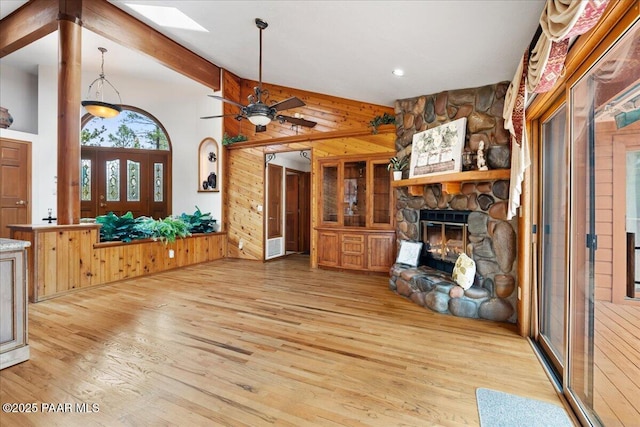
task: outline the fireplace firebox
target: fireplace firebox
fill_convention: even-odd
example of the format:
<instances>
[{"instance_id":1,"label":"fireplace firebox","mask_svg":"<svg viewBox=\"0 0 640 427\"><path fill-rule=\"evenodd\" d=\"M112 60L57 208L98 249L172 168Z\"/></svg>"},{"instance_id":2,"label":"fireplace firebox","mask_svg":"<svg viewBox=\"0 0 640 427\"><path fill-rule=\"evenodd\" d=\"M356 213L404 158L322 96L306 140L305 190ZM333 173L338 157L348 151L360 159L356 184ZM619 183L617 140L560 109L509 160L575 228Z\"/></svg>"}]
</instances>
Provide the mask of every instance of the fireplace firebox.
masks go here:
<instances>
[{"instance_id":1,"label":"fireplace firebox","mask_svg":"<svg viewBox=\"0 0 640 427\"><path fill-rule=\"evenodd\" d=\"M456 260L461 253L468 253L467 248L468 239L467 232L467 221L470 211L438 210L420 210L420 231L423 248L421 256L421 263L428 266L447 273L452 273Z\"/></svg>"}]
</instances>

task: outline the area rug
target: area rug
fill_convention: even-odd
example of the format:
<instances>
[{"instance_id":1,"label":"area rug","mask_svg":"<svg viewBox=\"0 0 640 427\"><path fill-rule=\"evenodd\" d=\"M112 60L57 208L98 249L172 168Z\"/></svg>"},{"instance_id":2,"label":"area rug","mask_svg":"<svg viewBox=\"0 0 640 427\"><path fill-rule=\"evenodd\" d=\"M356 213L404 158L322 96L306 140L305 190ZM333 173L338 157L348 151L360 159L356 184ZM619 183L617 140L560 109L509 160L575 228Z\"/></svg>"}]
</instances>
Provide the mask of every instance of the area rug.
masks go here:
<instances>
[{"instance_id":1,"label":"area rug","mask_svg":"<svg viewBox=\"0 0 640 427\"><path fill-rule=\"evenodd\" d=\"M573 427L573 424L565 411L562 407L534 399L526 398L511 394L479 387L476 391L477 402L481 427L561 427Z\"/></svg>"}]
</instances>

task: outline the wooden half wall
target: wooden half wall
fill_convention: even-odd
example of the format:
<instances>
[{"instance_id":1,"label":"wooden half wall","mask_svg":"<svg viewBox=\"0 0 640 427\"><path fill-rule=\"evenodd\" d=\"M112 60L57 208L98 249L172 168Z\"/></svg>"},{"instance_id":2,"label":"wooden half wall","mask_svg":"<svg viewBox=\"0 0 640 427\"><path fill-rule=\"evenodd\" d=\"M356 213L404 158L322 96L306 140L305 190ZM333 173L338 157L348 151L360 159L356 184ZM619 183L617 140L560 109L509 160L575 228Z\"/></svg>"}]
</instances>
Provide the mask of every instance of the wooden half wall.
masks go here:
<instances>
[{"instance_id":1,"label":"wooden half wall","mask_svg":"<svg viewBox=\"0 0 640 427\"><path fill-rule=\"evenodd\" d=\"M113 282L152 274L177 268L224 258L226 254L226 233L199 234L167 244L149 239L125 243L121 242L113 242L99 243L99 225L93 224L57 225L37 225L11 226L11 238L31 242L31 246L27 249L28 265L29 300L36 302L69 293ZM169 254L169 250L173 251L173 258Z\"/></svg>"}]
</instances>

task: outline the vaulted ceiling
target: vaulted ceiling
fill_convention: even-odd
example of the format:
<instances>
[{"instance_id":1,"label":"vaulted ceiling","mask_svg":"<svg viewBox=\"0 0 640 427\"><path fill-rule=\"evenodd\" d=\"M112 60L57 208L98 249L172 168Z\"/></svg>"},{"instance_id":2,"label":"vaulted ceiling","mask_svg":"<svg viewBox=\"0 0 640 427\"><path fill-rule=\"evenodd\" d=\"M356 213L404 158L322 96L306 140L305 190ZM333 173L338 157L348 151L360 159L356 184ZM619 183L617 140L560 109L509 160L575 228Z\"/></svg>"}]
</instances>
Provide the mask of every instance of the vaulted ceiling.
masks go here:
<instances>
[{"instance_id":1,"label":"vaulted ceiling","mask_svg":"<svg viewBox=\"0 0 640 427\"><path fill-rule=\"evenodd\" d=\"M270 83L377 104L391 106L395 100L447 90L478 86L512 79L519 60L536 30L545 0L335 1L172 1L108 0L113 4L203 57L243 78L258 80L259 33L253 21L259 16L270 24L263 34L263 80ZM105 71L120 74L134 72L167 81L175 74L149 58L105 40L93 33L83 36L83 69L98 70L100 58L96 46L107 44L109 49L105 62ZM209 31L201 32L159 26L133 10L128 4L149 4L177 8ZM37 63L56 64L58 47L53 37L32 44L1 59L1 63L34 70ZM0 19L27 2L0 0ZM405 70L403 78L391 75L396 67Z\"/></svg>"}]
</instances>

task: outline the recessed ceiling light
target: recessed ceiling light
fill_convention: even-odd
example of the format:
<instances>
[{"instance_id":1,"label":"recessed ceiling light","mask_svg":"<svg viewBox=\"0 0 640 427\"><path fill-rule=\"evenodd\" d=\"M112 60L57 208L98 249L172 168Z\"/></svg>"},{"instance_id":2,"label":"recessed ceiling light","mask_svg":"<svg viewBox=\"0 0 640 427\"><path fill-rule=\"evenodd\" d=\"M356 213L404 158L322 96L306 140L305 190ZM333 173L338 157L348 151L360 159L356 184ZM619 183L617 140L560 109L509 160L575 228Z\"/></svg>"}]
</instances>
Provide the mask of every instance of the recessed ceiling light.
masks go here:
<instances>
[{"instance_id":1,"label":"recessed ceiling light","mask_svg":"<svg viewBox=\"0 0 640 427\"><path fill-rule=\"evenodd\" d=\"M208 30L199 24L175 7L155 6L124 3L129 7L160 26L167 27L191 30L195 31L208 32Z\"/></svg>"},{"instance_id":2,"label":"recessed ceiling light","mask_svg":"<svg viewBox=\"0 0 640 427\"><path fill-rule=\"evenodd\" d=\"M404 76L404 71L401 69L394 69L392 72L392 74L398 77L400 77Z\"/></svg>"}]
</instances>

